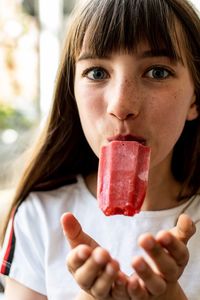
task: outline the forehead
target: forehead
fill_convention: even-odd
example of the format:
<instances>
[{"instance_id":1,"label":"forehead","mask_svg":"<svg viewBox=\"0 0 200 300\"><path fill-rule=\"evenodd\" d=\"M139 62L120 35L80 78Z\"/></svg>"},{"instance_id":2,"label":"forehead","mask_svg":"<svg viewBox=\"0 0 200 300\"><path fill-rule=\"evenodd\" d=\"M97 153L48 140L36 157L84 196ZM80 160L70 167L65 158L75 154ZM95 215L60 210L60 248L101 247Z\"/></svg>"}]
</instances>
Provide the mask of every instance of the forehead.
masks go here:
<instances>
[{"instance_id":1,"label":"forehead","mask_svg":"<svg viewBox=\"0 0 200 300\"><path fill-rule=\"evenodd\" d=\"M140 52L144 45L147 49L151 49L152 53L159 54L162 50L169 57L174 60L180 60L185 61L186 53L186 45L184 42L186 38L181 25L175 16L171 16L171 21L169 22L164 18L157 20L158 25L155 29L153 25L140 22L136 22L129 23L128 15L125 15L122 23L118 22L116 27L115 22L111 18L111 25L114 22L112 29L110 25L107 29L108 21L105 21L105 16L103 16L99 22L95 18L85 23L85 26L80 27L76 35L76 38L74 42L74 56L75 60L79 57L81 52L90 53L91 56L104 57L114 52L121 52L119 51L130 53Z\"/></svg>"},{"instance_id":2,"label":"forehead","mask_svg":"<svg viewBox=\"0 0 200 300\"><path fill-rule=\"evenodd\" d=\"M77 55L76 60L90 59L101 58L109 58L113 53L132 54L136 55L138 58L155 57L167 57L174 62L181 62L183 65L187 63L186 55L185 46L182 39L173 41L173 50L167 48L164 43L160 42L159 47L156 48L152 46L146 38L144 40L138 41L138 43L133 45L133 47L126 48L123 44L118 47L113 47L109 50L107 47L105 51L100 51L94 47L93 43L91 44L89 33L86 32L85 38L84 38L82 47ZM179 38L181 34L179 31Z\"/></svg>"}]
</instances>

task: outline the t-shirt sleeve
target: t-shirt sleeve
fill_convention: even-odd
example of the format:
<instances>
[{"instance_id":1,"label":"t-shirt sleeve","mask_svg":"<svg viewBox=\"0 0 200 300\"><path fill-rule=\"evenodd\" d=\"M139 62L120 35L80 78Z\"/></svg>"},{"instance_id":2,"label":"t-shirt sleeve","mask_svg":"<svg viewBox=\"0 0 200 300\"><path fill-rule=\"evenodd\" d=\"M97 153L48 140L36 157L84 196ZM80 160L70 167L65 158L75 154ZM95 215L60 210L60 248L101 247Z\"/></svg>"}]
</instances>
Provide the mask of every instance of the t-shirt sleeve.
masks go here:
<instances>
[{"instance_id":1,"label":"t-shirt sleeve","mask_svg":"<svg viewBox=\"0 0 200 300\"><path fill-rule=\"evenodd\" d=\"M41 214L37 207L35 207L33 201L24 201L12 215L8 226L0 258L0 273L6 275L27 287L46 296L45 273L44 269L45 253L44 243L45 236L44 234L45 230L43 227Z\"/></svg>"}]
</instances>

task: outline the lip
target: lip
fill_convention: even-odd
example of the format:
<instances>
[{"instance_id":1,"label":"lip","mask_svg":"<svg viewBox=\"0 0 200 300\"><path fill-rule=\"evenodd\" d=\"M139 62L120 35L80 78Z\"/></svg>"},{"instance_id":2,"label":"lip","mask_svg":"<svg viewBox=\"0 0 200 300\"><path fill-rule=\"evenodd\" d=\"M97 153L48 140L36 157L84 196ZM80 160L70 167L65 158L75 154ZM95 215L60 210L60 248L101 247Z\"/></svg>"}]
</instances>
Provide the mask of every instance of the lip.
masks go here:
<instances>
[{"instance_id":1,"label":"lip","mask_svg":"<svg viewBox=\"0 0 200 300\"><path fill-rule=\"evenodd\" d=\"M110 136L107 140L109 141L107 142L118 141L135 141L142 144L142 145L146 145L146 141L143 137L139 136L131 135L132 134L128 134L126 135L118 135L111 137Z\"/></svg>"}]
</instances>

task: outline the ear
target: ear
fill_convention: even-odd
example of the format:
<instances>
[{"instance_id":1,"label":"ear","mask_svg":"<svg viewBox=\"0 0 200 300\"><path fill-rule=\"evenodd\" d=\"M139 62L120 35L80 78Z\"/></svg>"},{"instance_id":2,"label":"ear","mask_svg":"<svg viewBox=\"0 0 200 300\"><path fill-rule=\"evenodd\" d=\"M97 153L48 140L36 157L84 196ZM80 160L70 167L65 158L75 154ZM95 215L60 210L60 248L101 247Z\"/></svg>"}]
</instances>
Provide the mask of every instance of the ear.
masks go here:
<instances>
[{"instance_id":1,"label":"ear","mask_svg":"<svg viewBox=\"0 0 200 300\"><path fill-rule=\"evenodd\" d=\"M187 118L188 121L191 121L197 118L198 116L199 115L197 106L196 101L196 96L194 93L194 97L193 95L192 100L188 111Z\"/></svg>"}]
</instances>

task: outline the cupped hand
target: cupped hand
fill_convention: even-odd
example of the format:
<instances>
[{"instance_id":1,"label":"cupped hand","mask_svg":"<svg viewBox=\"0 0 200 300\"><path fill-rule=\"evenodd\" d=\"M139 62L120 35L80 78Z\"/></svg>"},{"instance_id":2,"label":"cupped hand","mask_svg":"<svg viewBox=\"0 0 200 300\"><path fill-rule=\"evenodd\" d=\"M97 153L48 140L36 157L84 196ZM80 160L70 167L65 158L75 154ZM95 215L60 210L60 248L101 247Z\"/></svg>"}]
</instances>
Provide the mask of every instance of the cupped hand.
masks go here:
<instances>
[{"instance_id":1,"label":"cupped hand","mask_svg":"<svg viewBox=\"0 0 200 300\"><path fill-rule=\"evenodd\" d=\"M72 249L67 258L67 267L75 279L78 284L83 290L96 299L113 300L129 300L127 288L127 277L120 270L119 263L110 256L109 252L101 247L88 235L83 231L81 226L77 219L70 213L65 213L61 218L61 224L65 235Z\"/></svg>"},{"instance_id":2,"label":"cupped hand","mask_svg":"<svg viewBox=\"0 0 200 300\"><path fill-rule=\"evenodd\" d=\"M195 232L195 226L189 217L185 215L180 216L176 226L170 230L160 232L154 237L148 233L140 236L138 243L140 247L144 249L147 255L145 257L141 256L133 257L132 266L135 272L132 276L128 277L120 271L119 263L111 257L107 250L102 248L88 235L82 230L81 225L71 213L67 213L62 216L61 221L64 233L72 249L67 259L67 266L70 271L81 288L96 299L113 300L137 300L141 299L148 300L174 300L176 299L183 300L187 299L184 293L178 283L179 278L183 272L189 258L187 243Z\"/></svg>"},{"instance_id":3,"label":"cupped hand","mask_svg":"<svg viewBox=\"0 0 200 300\"><path fill-rule=\"evenodd\" d=\"M130 277L128 287L129 294L132 299L139 299L150 300L148 299L164 300L187 299L183 291L178 283L178 280L182 274L189 260L189 252L187 246L188 240L192 237L195 232L195 227L191 219L186 215L181 215L175 227L168 231L162 231L157 234L155 238L150 234L141 235L138 242L139 246L145 250L147 257L133 257L132 266L136 273Z\"/></svg>"}]
</instances>

